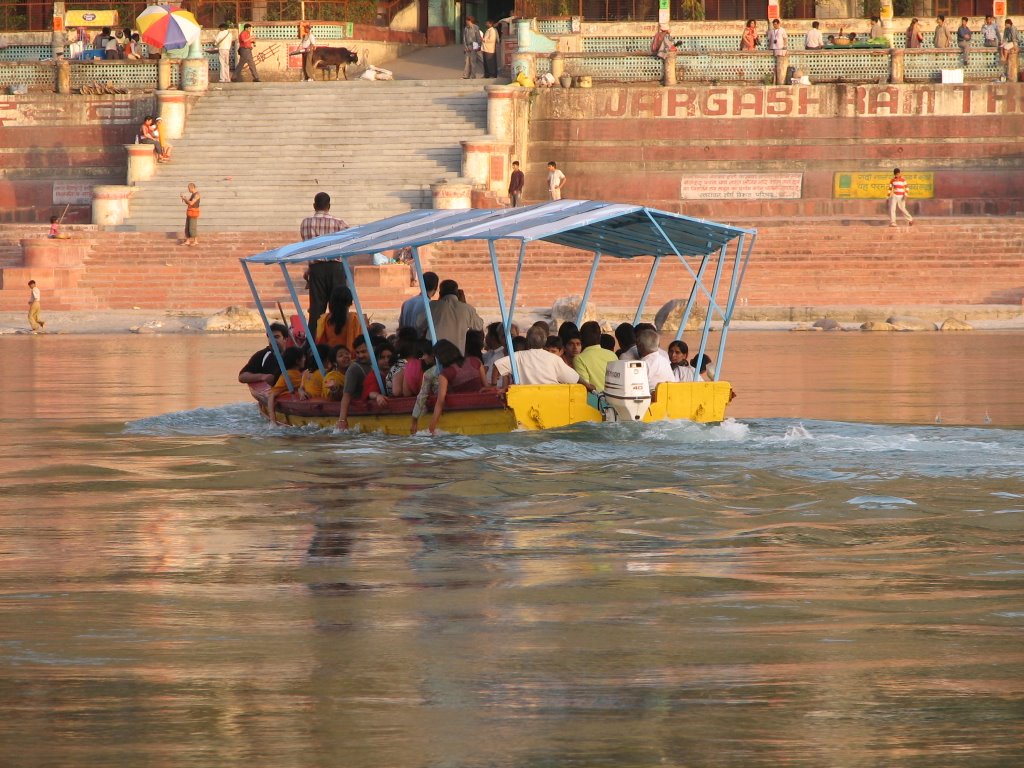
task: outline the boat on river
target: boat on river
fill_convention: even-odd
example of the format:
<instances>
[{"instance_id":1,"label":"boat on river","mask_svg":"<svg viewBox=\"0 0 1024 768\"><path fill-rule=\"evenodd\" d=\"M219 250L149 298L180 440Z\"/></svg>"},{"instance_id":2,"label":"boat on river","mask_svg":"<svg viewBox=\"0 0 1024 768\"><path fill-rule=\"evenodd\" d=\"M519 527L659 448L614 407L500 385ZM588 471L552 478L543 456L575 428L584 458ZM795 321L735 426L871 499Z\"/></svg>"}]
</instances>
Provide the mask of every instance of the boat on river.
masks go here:
<instances>
[{"instance_id":1,"label":"boat on river","mask_svg":"<svg viewBox=\"0 0 1024 768\"><path fill-rule=\"evenodd\" d=\"M688 297L674 338L679 339L699 302L706 309L696 349L698 361L708 352L713 323L719 333L711 381L660 383L652 397L646 390L646 375L642 361L611 363L605 393L588 393L582 384L528 385L521 383L514 355L511 360L511 382L506 390L447 395L438 429L450 433L483 434L561 427L582 422L688 420L700 423L723 421L733 391L728 381L720 379L730 323L756 238L756 231L636 205L595 201L564 200L517 208L454 210L416 210L241 259L243 270L269 334L270 321L259 298L253 267L275 266L283 275L307 339L313 337L287 267L332 259L341 262L368 347L370 336L353 275L353 261L377 253L409 249L424 305L430 307L423 280L420 249L435 243L483 241L488 249L507 350L512 348L511 327L529 244L538 241L573 248L566 253L589 261L589 275L578 310L577 325L582 322L602 258L650 260L651 266L632 322L639 323L660 266L666 259L681 262L688 279L676 295ZM390 398L383 404L352 401L348 414L349 428L403 435L410 433L410 415L416 398ZM336 401L279 399L276 404L277 421L289 425L331 427L337 422L340 404ZM509 241L519 244L514 280L507 303L496 244ZM268 385L249 386L262 412L267 416ZM382 374L371 354L372 373L382 385ZM431 341L437 341L429 309L426 313ZM271 341L282 370L281 350ZM324 368L314 346L312 352L320 369ZM567 264L569 274L579 271Z\"/></svg>"}]
</instances>

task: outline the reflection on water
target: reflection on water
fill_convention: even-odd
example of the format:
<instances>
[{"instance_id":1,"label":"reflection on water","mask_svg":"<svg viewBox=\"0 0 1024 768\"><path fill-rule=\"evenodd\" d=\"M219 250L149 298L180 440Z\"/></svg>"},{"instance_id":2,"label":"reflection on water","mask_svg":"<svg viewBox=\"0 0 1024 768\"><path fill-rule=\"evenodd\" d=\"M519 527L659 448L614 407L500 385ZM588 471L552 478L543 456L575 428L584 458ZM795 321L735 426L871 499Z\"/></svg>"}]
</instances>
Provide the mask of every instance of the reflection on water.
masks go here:
<instances>
[{"instance_id":1,"label":"reflection on water","mask_svg":"<svg viewBox=\"0 0 1024 768\"><path fill-rule=\"evenodd\" d=\"M1022 762L1024 521L1019 341L1016 336L930 337L932 345L880 351L860 335L737 334L727 365L740 396L726 424L589 425L567 430L486 437L393 438L286 432L260 421L229 379L258 339L0 339L5 361L31 359L8 373L0 413L6 459L0 467L0 691L0 751L11 765L96 766L541 766L1014 765ZM963 369L940 362L949 344Z\"/></svg>"}]
</instances>

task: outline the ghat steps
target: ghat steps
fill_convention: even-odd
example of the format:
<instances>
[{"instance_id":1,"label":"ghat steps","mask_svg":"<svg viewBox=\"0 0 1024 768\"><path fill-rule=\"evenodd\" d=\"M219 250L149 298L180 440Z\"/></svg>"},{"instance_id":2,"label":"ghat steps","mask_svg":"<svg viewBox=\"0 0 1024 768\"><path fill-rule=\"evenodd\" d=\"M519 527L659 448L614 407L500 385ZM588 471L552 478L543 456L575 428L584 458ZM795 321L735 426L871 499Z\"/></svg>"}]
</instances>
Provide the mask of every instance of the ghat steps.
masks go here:
<instances>
[{"instance_id":1,"label":"ghat steps","mask_svg":"<svg viewBox=\"0 0 1024 768\"><path fill-rule=\"evenodd\" d=\"M914 227L889 228L885 220L837 219L735 221L758 229L757 242L740 297L742 309L762 307L895 306L952 304L1021 306L1024 295L1024 218L961 217L917 220ZM24 227L0 227L0 311L24 309L27 279L36 278L43 291L45 309L216 309L233 304L253 304L237 259L293 241L295 231L201 233L199 248L181 247L170 233L98 232L86 226L72 233L92 246L83 266L60 275L21 267L14 253L18 237L45 235L45 226L30 231ZM574 263L566 249L542 243L531 244L519 296L519 308L549 307L554 299L584 291L590 259ZM486 247L474 243L437 245L428 255L429 266L441 276L457 279L472 303L484 309L497 306ZM635 307L647 277L649 265L605 258L601 263L593 298L598 307L606 309ZM394 310L415 290L402 280L376 280L371 267L356 278L367 311ZM647 309L681 296L685 278L681 267L667 262L660 268ZM278 267L259 267L252 273L264 301L288 298ZM514 249L500 248L506 291L514 274ZM300 267L290 271L301 290Z\"/></svg>"},{"instance_id":2,"label":"ghat steps","mask_svg":"<svg viewBox=\"0 0 1024 768\"><path fill-rule=\"evenodd\" d=\"M173 142L173 162L159 166L155 178L141 184L131 203L131 216L121 230L171 233L183 229L184 212L179 196L190 182L196 183L202 195L201 233L239 231L297 231L300 220L312 212L312 197L320 190L332 196L332 213L354 225L414 209L431 207L430 183L461 175L462 141L486 134L486 94L479 84L457 81L408 81L372 82L357 80L347 82L263 83L246 88L213 84L188 117L185 136Z\"/></svg>"}]
</instances>

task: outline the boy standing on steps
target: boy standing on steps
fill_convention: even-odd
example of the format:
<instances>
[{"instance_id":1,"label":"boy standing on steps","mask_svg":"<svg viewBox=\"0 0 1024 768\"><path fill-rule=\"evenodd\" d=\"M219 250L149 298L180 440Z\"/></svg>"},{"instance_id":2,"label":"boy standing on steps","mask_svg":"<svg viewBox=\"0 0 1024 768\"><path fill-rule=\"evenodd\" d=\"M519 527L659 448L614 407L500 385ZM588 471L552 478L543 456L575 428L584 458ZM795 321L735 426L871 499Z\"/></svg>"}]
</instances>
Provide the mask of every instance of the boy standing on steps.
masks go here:
<instances>
[{"instance_id":1,"label":"boy standing on steps","mask_svg":"<svg viewBox=\"0 0 1024 768\"><path fill-rule=\"evenodd\" d=\"M895 167L888 189L888 207L891 227L896 227L896 214L898 209L906 219L909 227L913 225L913 219L906 209L906 198L909 192L909 186L907 182L901 174L901 169Z\"/></svg>"},{"instance_id":2,"label":"boy standing on steps","mask_svg":"<svg viewBox=\"0 0 1024 768\"><path fill-rule=\"evenodd\" d=\"M40 319L41 299L41 293L34 280L30 280L27 285L30 289L30 297L28 301L28 318L32 333L42 332L46 323Z\"/></svg>"}]
</instances>

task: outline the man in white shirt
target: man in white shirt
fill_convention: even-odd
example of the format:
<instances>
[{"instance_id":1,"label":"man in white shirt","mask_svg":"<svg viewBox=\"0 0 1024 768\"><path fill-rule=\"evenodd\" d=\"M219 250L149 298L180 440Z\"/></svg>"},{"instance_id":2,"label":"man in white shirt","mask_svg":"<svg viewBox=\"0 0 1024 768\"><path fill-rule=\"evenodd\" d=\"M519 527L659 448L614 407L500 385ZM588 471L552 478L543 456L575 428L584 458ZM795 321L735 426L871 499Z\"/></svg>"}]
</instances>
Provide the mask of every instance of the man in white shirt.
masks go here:
<instances>
[{"instance_id":1,"label":"man in white shirt","mask_svg":"<svg viewBox=\"0 0 1024 768\"><path fill-rule=\"evenodd\" d=\"M219 71L219 82L224 83L230 83L232 71L230 64L230 55L233 42L233 36L230 28L227 22L222 22L215 38L214 43L218 51Z\"/></svg>"},{"instance_id":2,"label":"man in white shirt","mask_svg":"<svg viewBox=\"0 0 1024 768\"><path fill-rule=\"evenodd\" d=\"M814 21L811 29L805 34L805 49L810 50L817 50L823 48L823 39L822 34L820 31L820 22Z\"/></svg>"},{"instance_id":3,"label":"man in white shirt","mask_svg":"<svg viewBox=\"0 0 1024 768\"><path fill-rule=\"evenodd\" d=\"M768 47L776 57L786 55L788 46L788 36L784 28L782 28L779 19L773 19L771 28L768 30L767 37Z\"/></svg>"},{"instance_id":4,"label":"man in white shirt","mask_svg":"<svg viewBox=\"0 0 1024 768\"><path fill-rule=\"evenodd\" d=\"M556 201L561 199L561 188L565 185L566 178L563 172L557 168L556 163L552 161L547 164L548 172L548 181L549 195L551 200Z\"/></svg>"},{"instance_id":5,"label":"man in white shirt","mask_svg":"<svg viewBox=\"0 0 1024 768\"><path fill-rule=\"evenodd\" d=\"M637 347L640 358L647 365L647 373L651 394L655 392L658 384L664 382L672 382L676 380L668 360L660 351L660 337L657 331L649 329L644 329L637 334Z\"/></svg>"},{"instance_id":6,"label":"man in white shirt","mask_svg":"<svg viewBox=\"0 0 1024 768\"><path fill-rule=\"evenodd\" d=\"M564 363L560 356L552 354L543 349L548 337L542 328L534 325L527 333L527 349L514 353L521 384L535 385L550 384L571 384L580 382L579 374ZM511 367L511 359L507 356L494 361L495 369L506 381L510 381Z\"/></svg>"}]
</instances>

